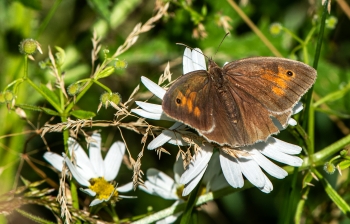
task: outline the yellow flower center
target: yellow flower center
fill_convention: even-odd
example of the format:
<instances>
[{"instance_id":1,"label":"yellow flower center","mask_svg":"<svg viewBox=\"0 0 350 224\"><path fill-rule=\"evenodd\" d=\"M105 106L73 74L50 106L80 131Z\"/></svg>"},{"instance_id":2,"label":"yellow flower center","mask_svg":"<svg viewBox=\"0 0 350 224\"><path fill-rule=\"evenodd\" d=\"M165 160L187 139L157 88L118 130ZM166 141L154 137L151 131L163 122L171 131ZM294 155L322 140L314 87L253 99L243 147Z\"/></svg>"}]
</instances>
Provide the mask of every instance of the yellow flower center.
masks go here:
<instances>
[{"instance_id":1,"label":"yellow flower center","mask_svg":"<svg viewBox=\"0 0 350 224\"><path fill-rule=\"evenodd\" d=\"M182 193L184 189L184 185L181 185L177 187L176 192L177 196L185 201L187 201L187 200L189 196L182 196ZM199 191L198 189L198 193L197 197L205 194L206 192L207 194L206 190L206 186L201 184Z\"/></svg>"},{"instance_id":2,"label":"yellow flower center","mask_svg":"<svg viewBox=\"0 0 350 224\"><path fill-rule=\"evenodd\" d=\"M103 178L105 177L97 177L99 178L94 178L90 179L90 184L89 188L96 193L96 197L101 200L108 200L109 196L110 197L112 193L114 197L116 197L118 196L118 192L116 191L114 186L110 183Z\"/></svg>"}]
</instances>

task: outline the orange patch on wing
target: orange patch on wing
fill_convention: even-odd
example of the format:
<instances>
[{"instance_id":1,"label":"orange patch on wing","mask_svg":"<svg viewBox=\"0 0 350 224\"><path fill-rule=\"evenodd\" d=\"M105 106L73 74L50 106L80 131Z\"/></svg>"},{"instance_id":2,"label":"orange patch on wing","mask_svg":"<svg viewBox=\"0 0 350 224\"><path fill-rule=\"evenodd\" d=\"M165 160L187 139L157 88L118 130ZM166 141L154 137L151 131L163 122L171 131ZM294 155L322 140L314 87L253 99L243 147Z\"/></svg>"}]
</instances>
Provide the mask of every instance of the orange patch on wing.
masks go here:
<instances>
[{"instance_id":1,"label":"orange patch on wing","mask_svg":"<svg viewBox=\"0 0 350 224\"><path fill-rule=\"evenodd\" d=\"M201 113L200 109L197 107L195 107L194 111L194 115L197 117L199 117Z\"/></svg>"},{"instance_id":2,"label":"orange patch on wing","mask_svg":"<svg viewBox=\"0 0 350 224\"><path fill-rule=\"evenodd\" d=\"M195 92L191 92L186 100L187 100L186 103L188 111L191 112L193 111L193 101L194 101L196 97L196 93Z\"/></svg>"},{"instance_id":3,"label":"orange patch on wing","mask_svg":"<svg viewBox=\"0 0 350 224\"><path fill-rule=\"evenodd\" d=\"M278 76L275 76L271 74L267 74L265 73L262 77L267 80L275 84L280 87L280 88L285 89L287 88L287 84L285 80L280 77L281 75L279 72ZM276 88L277 87L272 87L272 89Z\"/></svg>"},{"instance_id":4,"label":"orange patch on wing","mask_svg":"<svg viewBox=\"0 0 350 224\"><path fill-rule=\"evenodd\" d=\"M274 86L273 88L272 86L272 90L276 95L280 96L283 96L285 93L283 89L279 88Z\"/></svg>"}]
</instances>

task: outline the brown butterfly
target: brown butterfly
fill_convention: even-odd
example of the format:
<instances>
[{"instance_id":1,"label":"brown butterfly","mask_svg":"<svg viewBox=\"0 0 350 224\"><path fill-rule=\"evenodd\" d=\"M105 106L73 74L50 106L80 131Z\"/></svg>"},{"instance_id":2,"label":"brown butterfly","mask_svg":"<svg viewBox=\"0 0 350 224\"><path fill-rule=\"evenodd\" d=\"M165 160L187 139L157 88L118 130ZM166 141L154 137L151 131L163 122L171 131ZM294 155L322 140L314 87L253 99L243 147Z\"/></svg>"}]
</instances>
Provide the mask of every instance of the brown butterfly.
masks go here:
<instances>
[{"instance_id":1,"label":"brown butterfly","mask_svg":"<svg viewBox=\"0 0 350 224\"><path fill-rule=\"evenodd\" d=\"M168 116L193 128L201 135L210 142L234 147L250 145L260 141L264 141L271 135L280 132L272 119L276 120L285 128L292 113L293 107L315 82L317 73L315 69L301 62L282 58L268 57L252 57L231 62L221 68L213 61L209 59L209 69L194 71L180 77L167 91L163 99L162 108Z\"/></svg>"}]
</instances>

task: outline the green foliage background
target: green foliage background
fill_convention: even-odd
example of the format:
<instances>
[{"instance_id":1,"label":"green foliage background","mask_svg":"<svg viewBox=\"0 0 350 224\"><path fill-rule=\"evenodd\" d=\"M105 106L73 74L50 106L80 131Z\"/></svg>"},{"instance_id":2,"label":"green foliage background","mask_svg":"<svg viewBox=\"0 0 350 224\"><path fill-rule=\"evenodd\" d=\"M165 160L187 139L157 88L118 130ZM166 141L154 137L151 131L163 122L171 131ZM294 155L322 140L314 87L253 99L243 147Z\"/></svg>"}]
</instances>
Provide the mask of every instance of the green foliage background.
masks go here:
<instances>
[{"instance_id":1,"label":"green foliage background","mask_svg":"<svg viewBox=\"0 0 350 224\"><path fill-rule=\"evenodd\" d=\"M65 50L66 58L63 67L66 86L77 80L89 77L91 70L92 37L94 29L102 39L102 48L114 52L125 40L138 22L144 23L156 13L154 1L127 0L113 1L102 0L48 1L5 0L0 2L0 90L4 89L9 83L23 75L24 64L23 55L19 54L18 45L23 39L33 38L40 43L43 53L34 55L35 61L29 61L29 77L36 85L54 82L53 76L46 70L40 69L38 63L48 57L48 45L55 52L54 46L58 46ZM140 77L145 76L156 82L169 60L174 79L182 74L182 55L185 48L175 43L183 43L189 46L201 48L206 55L213 57L218 64L250 56L276 56L249 27L227 1L170 1L169 13L156 23L154 28L140 36L137 42L118 58L127 61L129 66L100 81L113 91L121 94L125 101L140 82ZM332 8L328 18L333 16L339 21L333 29L326 27L318 67L318 76L314 89L316 102L321 99L326 99L315 108L314 139L315 153L343 139L343 143L328 154L329 158L339 155L340 150L347 147L350 141L345 138L349 135L350 99L349 87L350 79L350 46L349 11L338 2L331 3ZM243 11L283 56L313 64L323 8L320 2L269 0L255 0L239 6ZM0 193L3 194L23 184L20 180L19 175L32 182L42 180L38 170L42 171L52 180L58 181L58 175L52 171L42 157L47 148L37 132L52 116L35 111L26 111L28 119L33 123L34 128L21 118L4 103L0 108ZM280 223L293 222L293 217L306 188L302 191L303 178L310 172L307 166L304 170L281 180L271 178L275 189L269 194L265 194L254 188L227 195L207 204L212 209L217 208L216 216L200 211L198 217L199 223ZM341 209L330 198L332 193L326 192L322 181L312 180L313 187L308 187L307 199L300 215L302 223L329 223L333 221L340 223L350 223L348 214L342 212L348 205ZM153 211L160 211L173 203L137 190L134 194L138 199L120 201L116 205L116 211L121 219L128 218L147 213L148 206L152 206ZM142 170L153 167L163 171L172 176L172 167L178 147L165 145L171 155L162 154L161 158L153 151L146 151L142 160ZM323 172L322 166L327 160L316 163L318 172L329 182L331 187L347 202L349 202L348 169L345 165L341 177L337 172L332 175ZM22 83L15 103L50 107L48 103L27 83ZM100 96L105 90L94 84L74 108L96 112ZM299 44L287 31L274 36L269 30L270 24L277 22L303 40L314 26L315 32L306 47L307 59L301 49L292 53ZM142 136L128 130L123 130L123 134L134 159L142 148L141 140ZM107 150L114 141L122 139L117 127L102 127L101 132L104 146ZM48 133L44 135L52 152L62 153L63 148L62 133ZM54 216L43 206L28 204L21 209L46 219L54 221ZM115 108L101 109L94 120L112 120ZM230 19L230 34L218 47L226 32L217 22L226 16ZM27 219L14 210L10 215L1 217L3 222L10 220L13 224ZM132 171L124 167L118 176L119 184L131 181ZM292 136L293 130L282 132L279 138L297 144L302 142ZM145 100L149 95L145 87L140 84L141 88L135 100ZM199 25L205 27L206 37L192 37ZM150 122L167 128L172 123L162 122ZM101 210L99 215L110 221L105 211ZM101 63L104 57L101 50L97 63ZM60 123L59 118L53 118L50 123ZM34 163L37 170L27 161ZM52 197L58 194L54 191Z\"/></svg>"}]
</instances>

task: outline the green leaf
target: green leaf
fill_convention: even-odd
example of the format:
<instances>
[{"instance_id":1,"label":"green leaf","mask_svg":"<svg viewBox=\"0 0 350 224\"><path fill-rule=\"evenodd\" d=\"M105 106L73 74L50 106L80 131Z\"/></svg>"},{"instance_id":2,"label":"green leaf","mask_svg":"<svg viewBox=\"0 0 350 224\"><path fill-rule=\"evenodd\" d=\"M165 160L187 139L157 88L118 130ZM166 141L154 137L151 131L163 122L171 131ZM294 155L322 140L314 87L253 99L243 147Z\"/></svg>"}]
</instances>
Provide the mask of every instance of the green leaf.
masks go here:
<instances>
[{"instance_id":1,"label":"green leaf","mask_svg":"<svg viewBox=\"0 0 350 224\"><path fill-rule=\"evenodd\" d=\"M108 66L99 73L96 75L96 79L99 79L107 77L111 75L115 70L115 68L111 66Z\"/></svg>"},{"instance_id":2,"label":"green leaf","mask_svg":"<svg viewBox=\"0 0 350 224\"><path fill-rule=\"evenodd\" d=\"M350 165L350 160L346 160L342 161L338 164L341 170L343 170L349 167Z\"/></svg>"},{"instance_id":3,"label":"green leaf","mask_svg":"<svg viewBox=\"0 0 350 224\"><path fill-rule=\"evenodd\" d=\"M16 104L16 106L24 110L40 111L42 111L41 107L36 106L32 105L24 104Z\"/></svg>"},{"instance_id":4,"label":"green leaf","mask_svg":"<svg viewBox=\"0 0 350 224\"><path fill-rule=\"evenodd\" d=\"M41 84L40 87L40 89L44 92L45 96L45 98L47 97L51 99L56 105L57 106L59 107L60 104L58 96L51 90L47 87L45 85Z\"/></svg>"},{"instance_id":5,"label":"green leaf","mask_svg":"<svg viewBox=\"0 0 350 224\"><path fill-rule=\"evenodd\" d=\"M349 217L350 217L350 207L345 201L333 188L325 178L315 169L314 168L314 173L316 174L323 186L325 191L333 202L337 205L340 210Z\"/></svg>"},{"instance_id":6,"label":"green leaf","mask_svg":"<svg viewBox=\"0 0 350 224\"><path fill-rule=\"evenodd\" d=\"M89 119L97 115L94 112L81 110L75 110L71 112L70 115L72 115L76 117L76 118L83 119Z\"/></svg>"},{"instance_id":7,"label":"green leaf","mask_svg":"<svg viewBox=\"0 0 350 224\"><path fill-rule=\"evenodd\" d=\"M313 179L313 177L311 173L312 172L307 172L307 173L304 177L303 179L302 186L304 188L308 186L309 186L309 182L310 184Z\"/></svg>"},{"instance_id":8,"label":"green leaf","mask_svg":"<svg viewBox=\"0 0 350 224\"><path fill-rule=\"evenodd\" d=\"M109 7L109 0L90 0L87 2L89 2L92 9L96 11L99 15L109 23L110 21L110 11L108 5Z\"/></svg>"},{"instance_id":9,"label":"green leaf","mask_svg":"<svg viewBox=\"0 0 350 224\"><path fill-rule=\"evenodd\" d=\"M61 116L59 115L61 114L56 111L48 108L35 106L34 105L20 104L16 104L16 106L22 109L26 110L37 111L41 111L46 113L47 114L57 116Z\"/></svg>"},{"instance_id":10,"label":"green leaf","mask_svg":"<svg viewBox=\"0 0 350 224\"><path fill-rule=\"evenodd\" d=\"M48 108L42 107L40 109L47 114L55 116L60 116L60 112L59 114L58 112Z\"/></svg>"}]
</instances>

